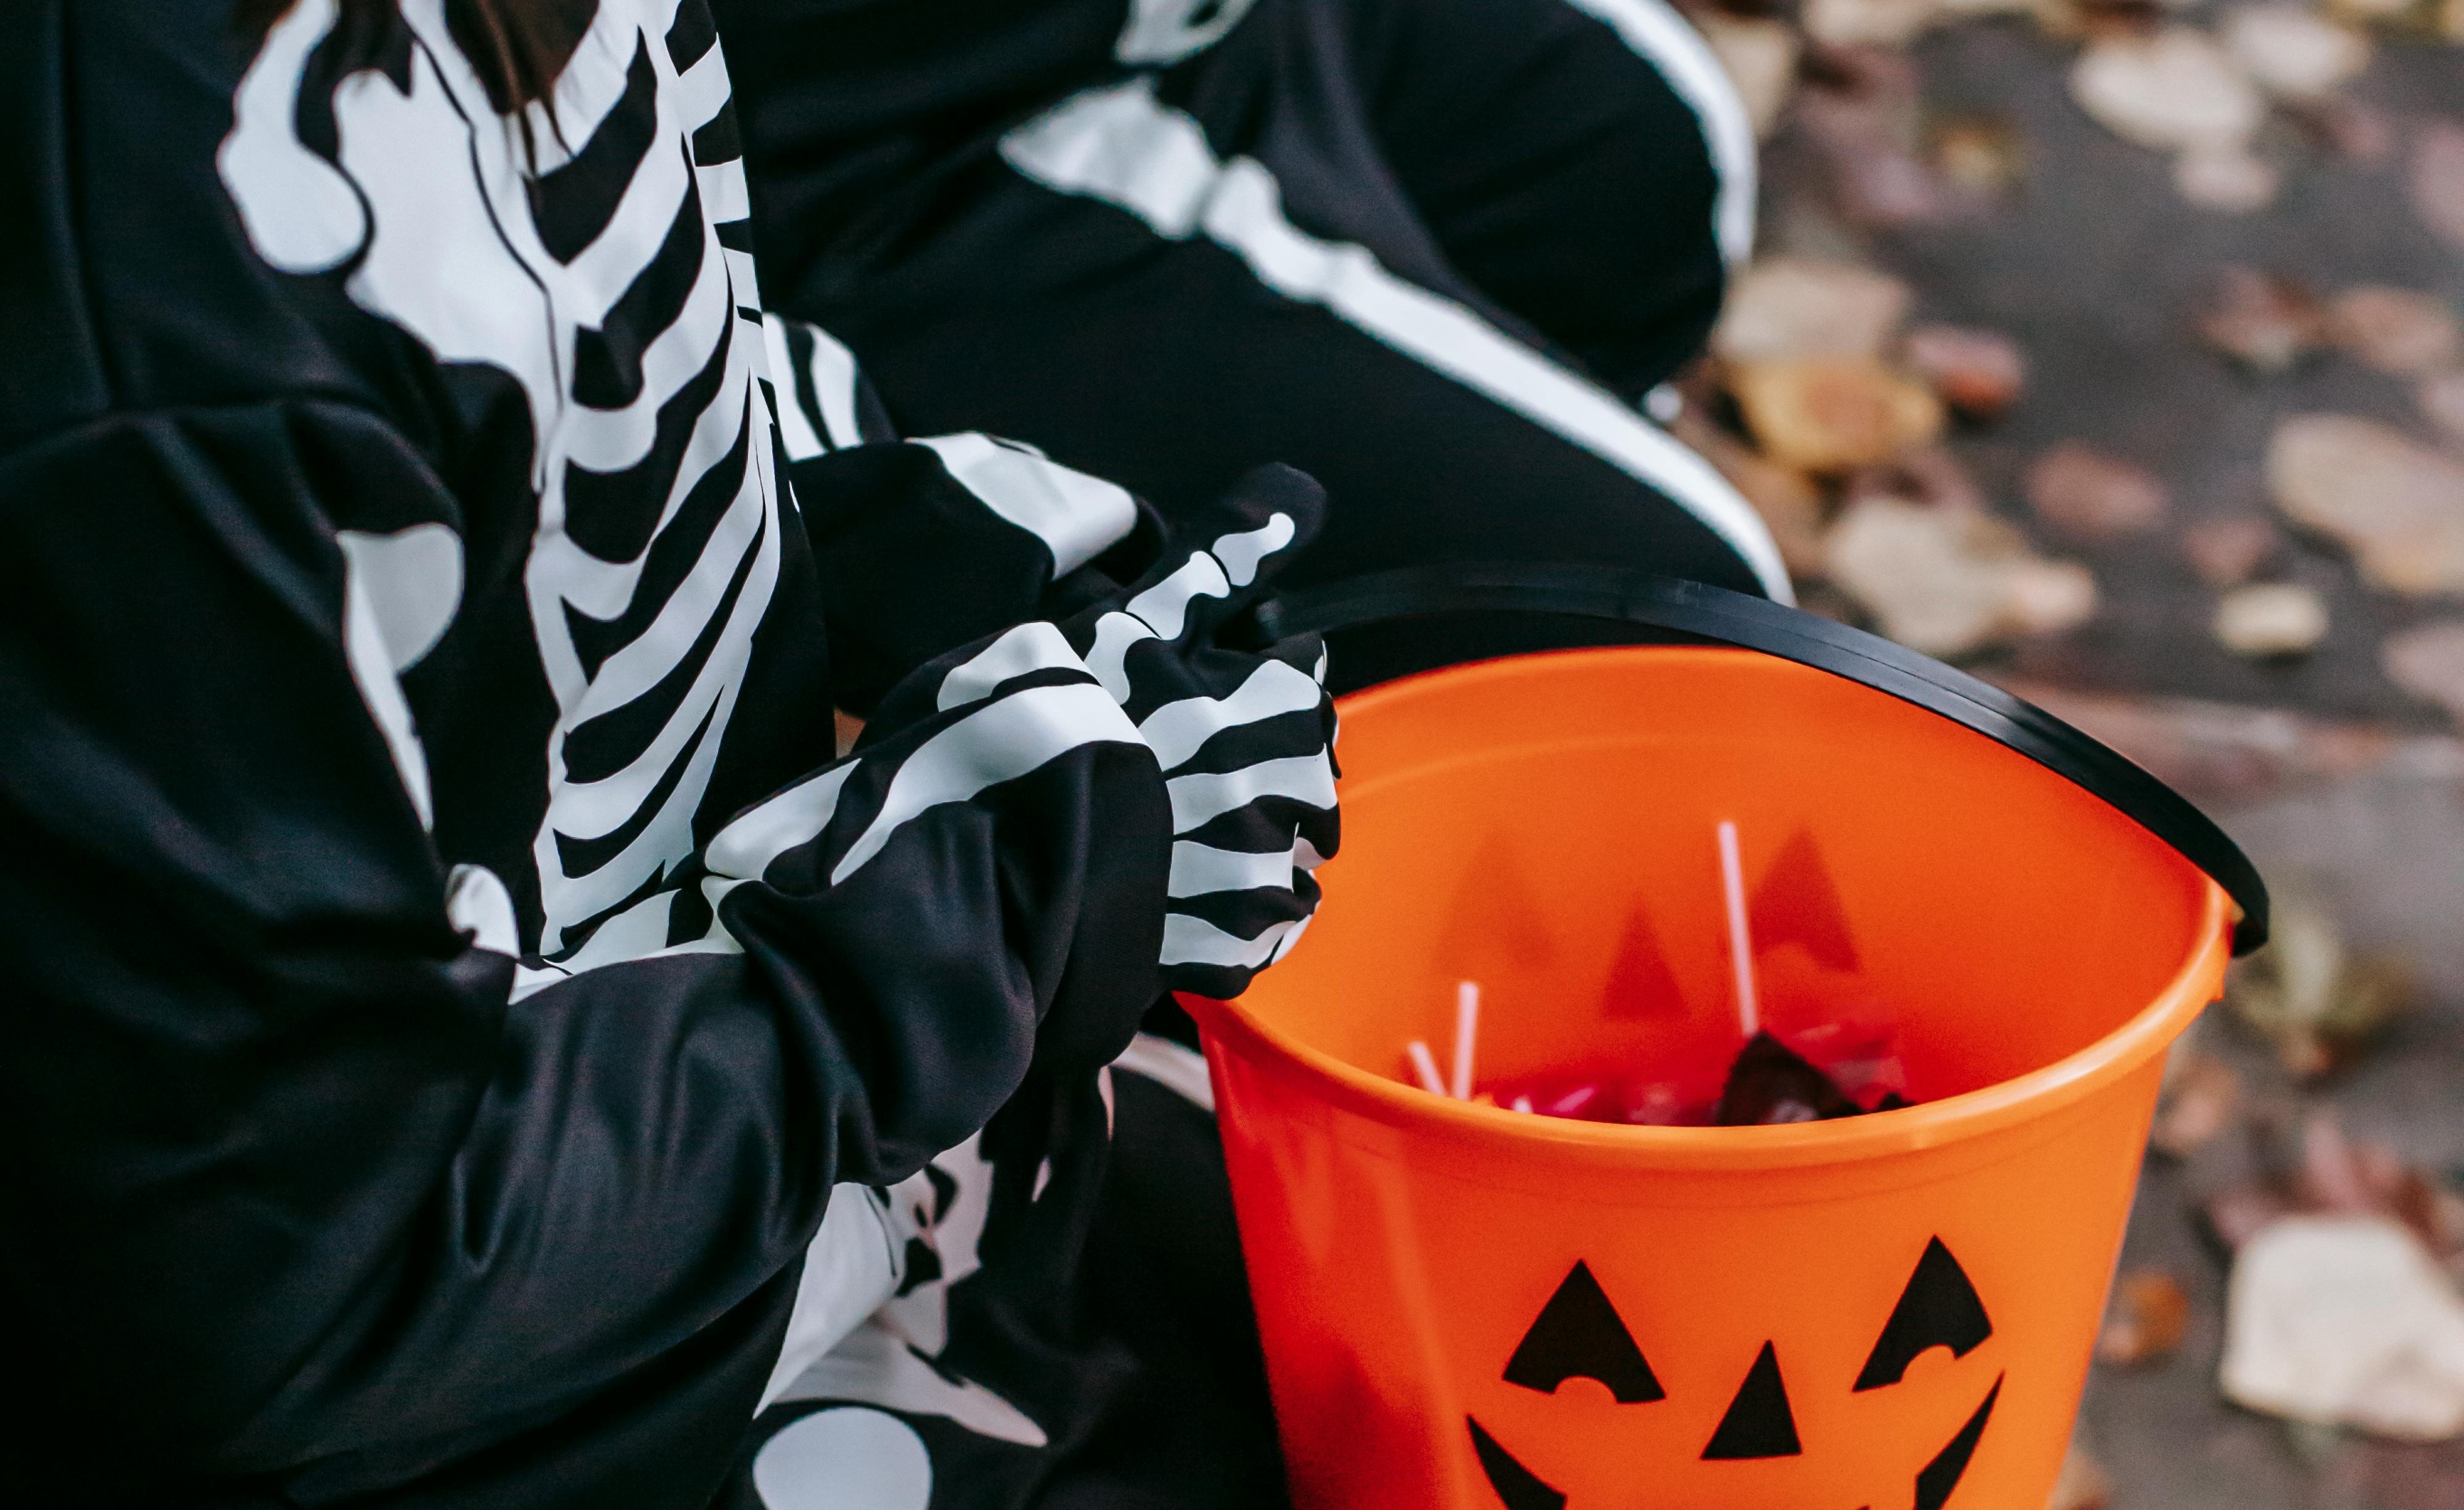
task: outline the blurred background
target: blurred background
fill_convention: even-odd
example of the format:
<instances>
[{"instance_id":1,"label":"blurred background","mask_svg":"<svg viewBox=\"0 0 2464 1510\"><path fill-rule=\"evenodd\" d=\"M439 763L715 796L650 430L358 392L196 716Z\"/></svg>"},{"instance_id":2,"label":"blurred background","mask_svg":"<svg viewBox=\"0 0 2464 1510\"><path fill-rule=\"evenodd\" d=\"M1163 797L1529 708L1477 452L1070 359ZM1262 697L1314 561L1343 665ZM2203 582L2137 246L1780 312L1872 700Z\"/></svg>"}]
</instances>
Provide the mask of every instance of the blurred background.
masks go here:
<instances>
[{"instance_id":1,"label":"blurred background","mask_svg":"<svg viewBox=\"0 0 2464 1510\"><path fill-rule=\"evenodd\" d=\"M1690 10L1741 86L1764 137L1763 239L1702 365L1652 398L1653 409L1721 466L1773 525L1812 607L1963 664L2053 709L2155 770L2212 811L2266 869L2280 901L2277 941L2177 1055L2059 1510L2464 1510L2464 0L2202 3L2095 0L1692 0Z\"/></svg>"}]
</instances>

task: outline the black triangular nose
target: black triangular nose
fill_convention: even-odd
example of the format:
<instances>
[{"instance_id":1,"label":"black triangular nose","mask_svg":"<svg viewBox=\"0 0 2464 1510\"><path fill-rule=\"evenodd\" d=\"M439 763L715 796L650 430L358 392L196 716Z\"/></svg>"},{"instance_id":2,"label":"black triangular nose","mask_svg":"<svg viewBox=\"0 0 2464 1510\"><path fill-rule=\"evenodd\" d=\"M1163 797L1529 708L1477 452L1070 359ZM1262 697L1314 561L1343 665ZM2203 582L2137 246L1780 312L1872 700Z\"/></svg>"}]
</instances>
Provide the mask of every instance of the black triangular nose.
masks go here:
<instances>
[{"instance_id":1,"label":"black triangular nose","mask_svg":"<svg viewBox=\"0 0 2464 1510\"><path fill-rule=\"evenodd\" d=\"M1799 1455L1801 1449L1772 1343L1767 1341L1702 1456L1706 1460L1758 1459Z\"/></svg>"}]
</instances>

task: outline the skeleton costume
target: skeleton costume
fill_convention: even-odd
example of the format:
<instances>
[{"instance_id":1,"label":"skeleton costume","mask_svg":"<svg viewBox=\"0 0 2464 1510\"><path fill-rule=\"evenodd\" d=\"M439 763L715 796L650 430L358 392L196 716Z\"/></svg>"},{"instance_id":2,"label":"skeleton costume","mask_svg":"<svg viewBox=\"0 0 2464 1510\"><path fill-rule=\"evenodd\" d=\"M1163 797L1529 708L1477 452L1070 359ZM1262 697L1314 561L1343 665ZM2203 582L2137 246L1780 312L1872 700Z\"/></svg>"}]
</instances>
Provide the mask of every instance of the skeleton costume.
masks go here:
<instances>
[{"instance_id":1,"label":"skeleton costume","mask_svg":"<svg viewBox=\"0 0 2464 1510\"><path fill-rule=\"evenodd\" d=\"M1754 227L1755 142L1721 65L1665 0L712 0L737 55L757 233L774 306L825 325L856 351L896 420L913 430L979 427L1022 439L1177 511L1265 460L1302 467L1330 489L1330 527L1291 583L1442 560L1537 560L1631 565L1787 600L1790 587L1768 532L1735 491L1636 406L1699 347ZM1485 654L1597 639L1600 626L1485 616L1337 635L1332 663L1339 689Z\"/></svg>"},{"instance_id":2,"label":"skeleton costume","mask_svg":"<svg viewBox=\"0 0 2464 1510\"><path fill-rule=\"evenodd\" d=\"M570 56L543 102L492 98L443 0L355 11L314 0L244 27L227 0L29 0L0 36L0 1116L12 1159L0 1187L0 1334L15 1390L0 1420L0 1477L29 1505L693 1507L786 1481L812 1503L989 1503L935 1471L935 1422L1055 1460L1085 1435L1091 1389L1019 1387L1096 1375L1122 1348L1051 1310L1103 1210L1108 1134L1187 1076L1189 1055L1133 1034L1161 988L1233 993L1297 937L1334 839L1331 713L1313 644L1245 654L1215 643L1319 525L1315 485L1267 468L1169 530L1121 489L975 433L892 442L826 335L759 312L728 77L704 0L574 0ZM767 1401L851 1400L765 1470L747 1427ZM833 704L870 714L852 755L834 750Z\"/></svg>"}]
</instances>

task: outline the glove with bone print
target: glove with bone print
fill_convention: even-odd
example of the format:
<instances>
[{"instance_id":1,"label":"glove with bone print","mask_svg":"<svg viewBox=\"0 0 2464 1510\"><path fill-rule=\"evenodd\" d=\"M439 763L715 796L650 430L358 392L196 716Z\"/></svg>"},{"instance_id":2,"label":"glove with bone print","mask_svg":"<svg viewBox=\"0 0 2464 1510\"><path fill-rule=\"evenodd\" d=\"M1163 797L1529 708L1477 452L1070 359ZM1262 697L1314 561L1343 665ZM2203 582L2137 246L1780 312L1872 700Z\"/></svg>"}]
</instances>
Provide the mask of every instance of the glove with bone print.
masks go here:
<instances>
[{"instance_id":1,"label":"glove with bone print","mask_svg":"<svg viewBox=\"0 0 2464 1510\"><path fill-rule=\"evenodd\" d=\"M1287 641L1260 652L1219 645L1217 632L1252 610L1275 573L1314 536L1323 515L1324 492L1303 473L1276 465L1250 473L1215 503L1176 522L1143 575L1122 587L1102 570L1118 553L1068 574L1048 600L1084 604L1059 620L1019 624L974 650L944 674L911 677L882 701L866 739L929 711L978 697L1023 677L1091 674L1127 714L1163 771L1172 813L1172 854L1160 961L1167 988L1221 997L1234 996L1297 940L1320 895L1311 873L1338 843L1332 704L1323 686L1324 650L1314 638Z\"/></svg>"}]
</instances>

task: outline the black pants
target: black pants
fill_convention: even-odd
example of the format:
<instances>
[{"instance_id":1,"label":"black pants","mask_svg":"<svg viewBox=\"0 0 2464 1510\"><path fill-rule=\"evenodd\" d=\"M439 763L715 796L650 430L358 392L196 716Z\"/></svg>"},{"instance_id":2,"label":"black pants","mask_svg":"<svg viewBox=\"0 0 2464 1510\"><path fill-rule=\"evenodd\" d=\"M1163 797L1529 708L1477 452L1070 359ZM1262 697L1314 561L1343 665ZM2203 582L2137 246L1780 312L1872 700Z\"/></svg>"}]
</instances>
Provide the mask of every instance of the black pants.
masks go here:
<instances>
[{"instance_id":1,"label":"black pants","mask_svg":"<svg viewBox=\"0 0 2464 1510\"><path fill-rule=\"evenodd\" d=\"M1038 444L1060 461L1130 486L1166 508L1215 492L1254 464L1280 459L1312 472L1331 489L1330 525L1294 583L1425 561L1494 559L1614 562L1784 596L1786 580L1766 533L1732 489L1642 416L1635 403L1697 349L1717 309L1725 266L1751 238L1753 143L1716 61L1661 0L1262 0L1218 44L1158 73L1114 73L1029 111L953 130L958 143L911 172L892 213L855 218L844 233L812 223L799 178L825 179L830 155L768 123L793 119L747 82L758 205L782 207L760 234L772 301L830 330L852 346L905 433L979 429ZM1597 638L1588 626L1468 622L1337 640L1331 670L1347 686L1477 655Z\"/></svg>"}]
</instances>

